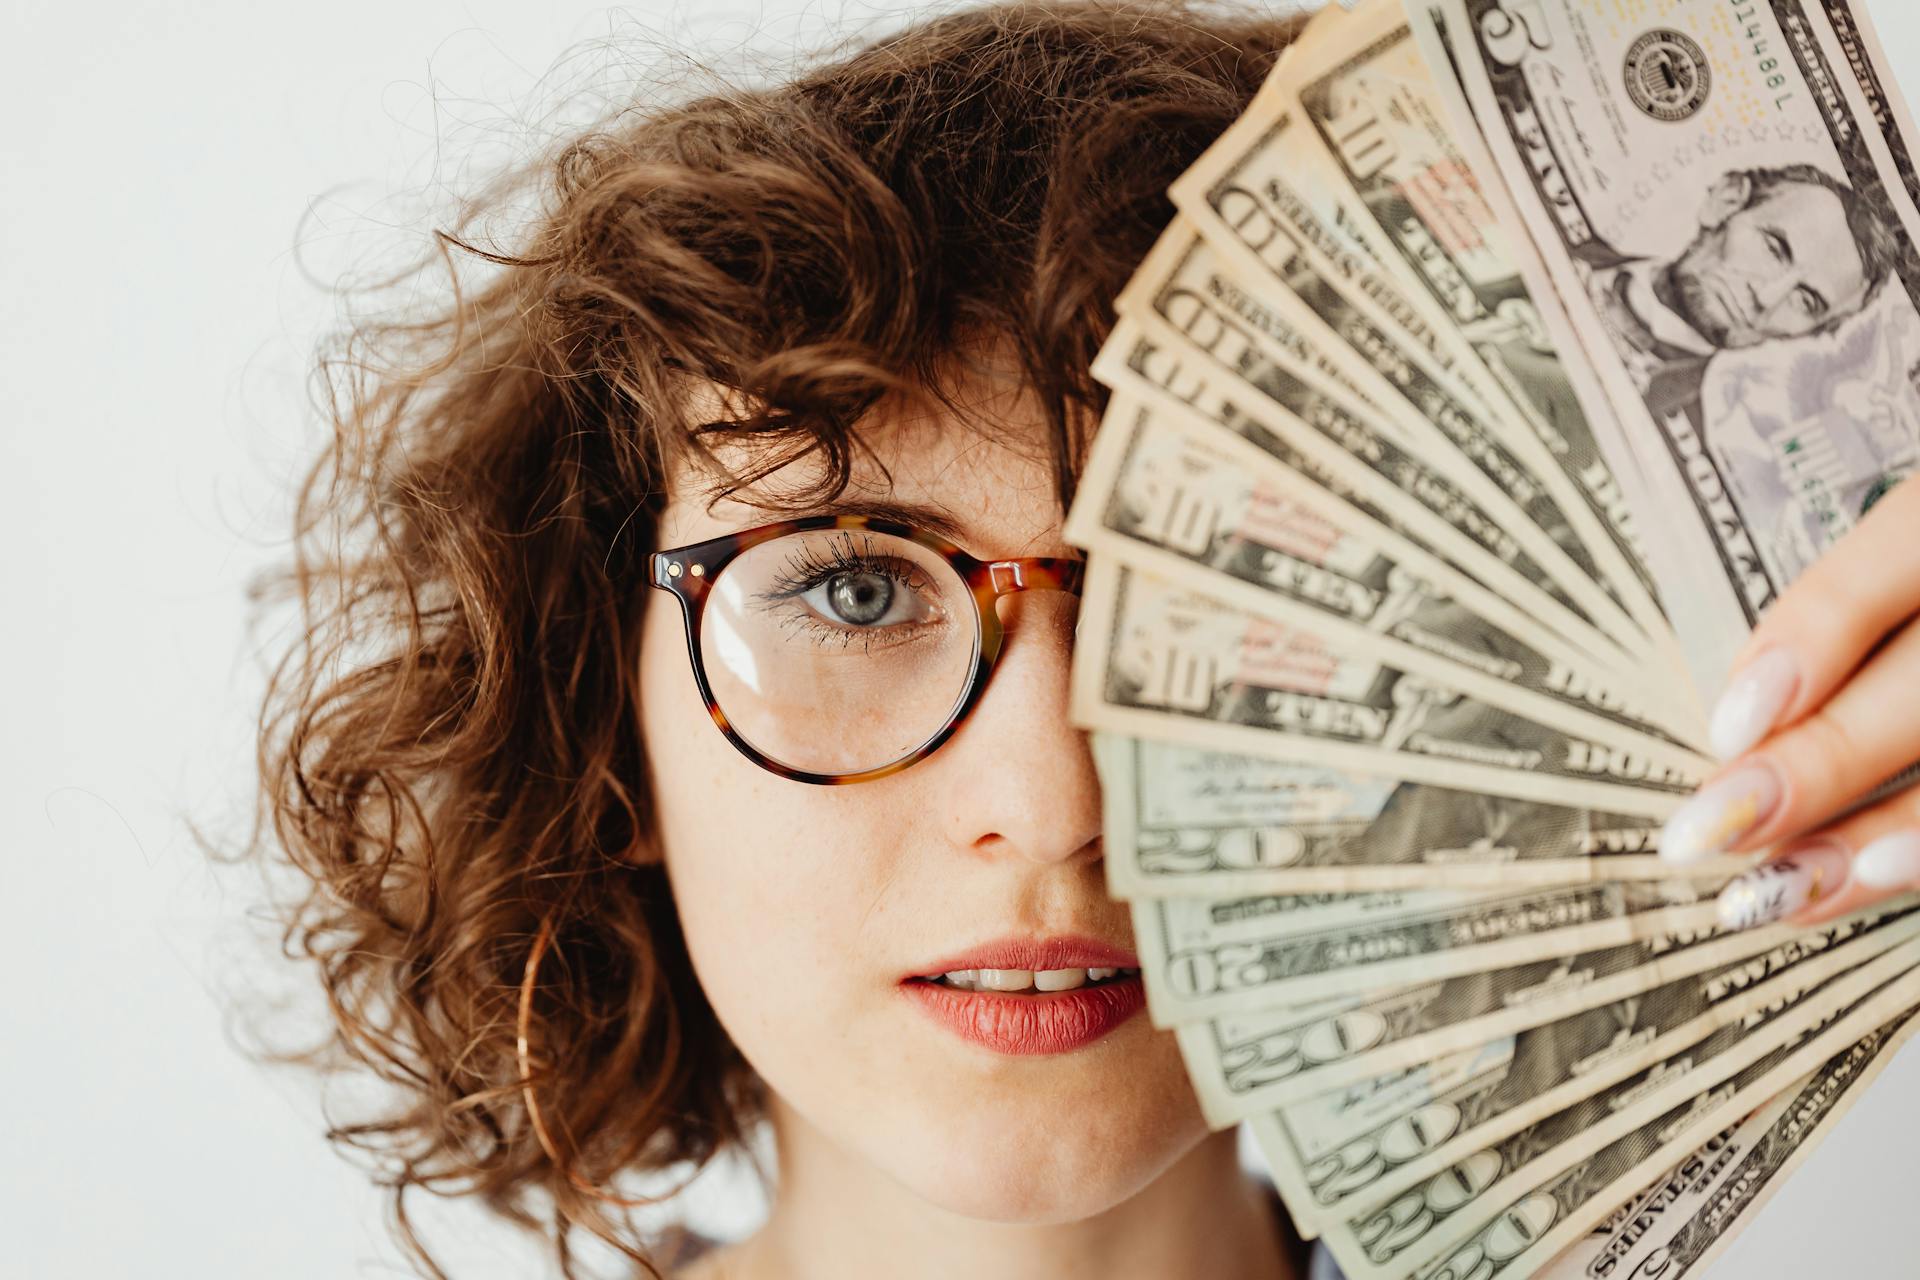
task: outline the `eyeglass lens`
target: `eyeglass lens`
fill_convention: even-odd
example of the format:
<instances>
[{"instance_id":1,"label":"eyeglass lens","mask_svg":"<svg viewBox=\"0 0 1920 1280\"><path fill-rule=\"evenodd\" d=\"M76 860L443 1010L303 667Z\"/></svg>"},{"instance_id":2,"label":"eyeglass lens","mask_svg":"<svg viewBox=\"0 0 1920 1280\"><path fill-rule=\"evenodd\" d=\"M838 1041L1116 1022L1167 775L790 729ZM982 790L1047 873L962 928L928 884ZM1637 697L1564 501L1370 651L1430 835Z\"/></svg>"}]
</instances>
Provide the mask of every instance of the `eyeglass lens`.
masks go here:
<instances>
[{"instance_id":1,"label":"eyeglass lens","mask_svg":"<svg viewBox=\"0 0 1920 1280\"><path fill-rule=\"evenodd\" d=\"M849 774L883 767L915 751L945 724L966 692L980 644L979 619L968 585L942 556L908 539L864 529L825 529L787 534L741 552L716 576L700 626L701 658L711 693L734 730L760 753L789 768L812 773Z\"/></svg>"}]
</instances>

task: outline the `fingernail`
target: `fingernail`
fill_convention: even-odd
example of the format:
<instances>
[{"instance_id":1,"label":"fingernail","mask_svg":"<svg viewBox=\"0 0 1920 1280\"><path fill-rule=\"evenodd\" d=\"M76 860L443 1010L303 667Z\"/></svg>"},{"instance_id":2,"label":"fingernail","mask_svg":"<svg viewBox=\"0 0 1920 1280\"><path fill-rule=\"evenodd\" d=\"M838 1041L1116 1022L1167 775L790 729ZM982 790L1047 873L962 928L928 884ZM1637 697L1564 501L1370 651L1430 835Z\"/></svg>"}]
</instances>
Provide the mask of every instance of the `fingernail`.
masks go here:
<instances>
[{"instance_id":1,"label":"fingernail","mask_svg":"<svg viewBox=\"0 0 1920 1280\"><path fill-rule=\"evenodd\" d=\"M1799 681L1798 665L1791 651L1774 647L1749 663L1727 686L1710 715L1709 743L1720 759L1731 759L1749 750L1768 734L1793 696Z\"/></svg>"},{"instance_id":2,"label":"fingernail","mask_svg":"<svg viewBox=\"0 0 1920 1280\"><path fill-rule=\"evenodd\" d=\"M1883 890L1920 887L1920 832L1907 831L1883 836L1867 844L1854 859L1852 873L1855 880L1866 887Z\"/></svg>"},{"instance_id":3,"label":"fingernail","mask_svg":"<svg viewBox=\"0 0 1920 1280\"><path fill-rule=\"evenodd\" d=\"M1751 870L1729 883L1716 899L1720 925L1727 930L1746 929L1778 921L1832 894L1847 878L1850 869L1846 849L1835 841L1823 841L1801 847Z\"/></svg>"},{"instance_id":4,"label":"fingernail","mask_svg":"<svg viewBox=\"0 0 1920 1280\"><path fill-rule=\"evenodd\" d=\"M1659 856L1674 863L1686 864L1723 851L1761 823L1778 803L1780 790L1772 770L1759 764L1740 769L1707 785L1671 815L1660 832Z\"/></svg>"}]
</instances>

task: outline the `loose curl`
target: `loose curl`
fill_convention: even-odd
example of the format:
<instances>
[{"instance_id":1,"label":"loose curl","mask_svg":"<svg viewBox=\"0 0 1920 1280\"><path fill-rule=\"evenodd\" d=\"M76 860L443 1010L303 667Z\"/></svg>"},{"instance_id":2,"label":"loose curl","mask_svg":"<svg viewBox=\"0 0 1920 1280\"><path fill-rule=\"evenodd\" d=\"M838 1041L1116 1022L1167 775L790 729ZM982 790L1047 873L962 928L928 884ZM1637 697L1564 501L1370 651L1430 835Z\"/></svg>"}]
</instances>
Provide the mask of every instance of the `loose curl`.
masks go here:
<instances>
[{"instance_id":1,"label":"loose curl","mask_svg":"<svg viewBox=\"0 0 1920 1280\"><path fill-rule=\"evenodd\" d=\"M372 1071L399 1091L391 1112L328 1132L335 1144L382 1156L397 1238L431 1277L446 1278L407 1220L407 1191L474 1195L515 1224L550 1235L564 1276L576 1277L571 1233L581 1226L659 1276L599 1190L620 1174L692 1167L745 1144L764 1114L764 1090L717 1020L693 973L660 857L635 690L645 560L678 462L718 468L714 442L749 446L750 471L716 471L729 494L809 454L825 460L825 476L792 504L843 491L861 416L888 395L929 395L946 406L950 360L983 334L1008 345L1046 414L1062 510L1104 395L1087 368L1112 322L1111 301L1173 211L1163 191L1243 110L1299 21L1169 0L1112 3L1008 3L928 20L773 87L727 89L656 109L611 111L590 131L500 173L397 282L439 298L425 313L355 321L322 345L318 367L331 437L297 491L292 556L249 584L252 601L296 600L303 626L271 674L258 722L259 805L245 855L293 876L296 892L277 905L286 953L314 966L333 1016L324 1042L271 1060ZM477 226L519 196L539 211L508 247L478 244ZM537 938L547 953L526 1003L529 1076L519 1067L520 995Z\"/></svg>"}]
</instances>

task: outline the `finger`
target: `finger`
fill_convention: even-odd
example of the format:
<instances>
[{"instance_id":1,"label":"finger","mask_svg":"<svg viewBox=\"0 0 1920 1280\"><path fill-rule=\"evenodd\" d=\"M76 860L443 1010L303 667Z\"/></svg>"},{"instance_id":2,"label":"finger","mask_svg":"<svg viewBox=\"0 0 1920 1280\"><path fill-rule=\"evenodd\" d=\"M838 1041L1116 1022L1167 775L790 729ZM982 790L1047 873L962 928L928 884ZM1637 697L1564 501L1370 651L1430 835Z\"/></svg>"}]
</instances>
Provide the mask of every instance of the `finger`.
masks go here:
<instances>
[{"instance_id":1,"label":"finger","mask_svg":"<svg viewBox=\"0 0 1920 1280\"><path fill-rule=\"evenodd\" d=\"M1887 492L1852 529L1801 573L1768 609L1732 664L1730 679L1710 714L1709 743L1723 760L1745 753L1775 729L1795 722L1823 704L1888 633L1920 611L1920 558L1913 554L1920 518L1920 477L1910 477Z\"/></svg>"},{"instance_id":2,"label":"finger","mask_svg":"<svg viewBox=\"0 0 1920 1280\"><path fill-rule=\"evenodd\" d=\"M1909 623L1818 709L1768 739L1760 749L1728 765L1670 817L1661 835L1660 856L1681 864L1727 850L1756 849L1825 824L1880 783L1920 757L1920 717L1912 713L1913 690L1920 686L1920 623Z\"/></svg>"},{"instance_id":3,"label":"finger","mask_svg":"<svg viewBox=\"0 0 1920 1280\"><path fill-rule=\"evenodd\" d=\"M1864 809L1788 847L1730 883L1718 897L1721 923L1732 930L1781 921L1797 925L1818 925L1920 889L1920 789L1909 789Z\"/></svg>"}]
</instances>

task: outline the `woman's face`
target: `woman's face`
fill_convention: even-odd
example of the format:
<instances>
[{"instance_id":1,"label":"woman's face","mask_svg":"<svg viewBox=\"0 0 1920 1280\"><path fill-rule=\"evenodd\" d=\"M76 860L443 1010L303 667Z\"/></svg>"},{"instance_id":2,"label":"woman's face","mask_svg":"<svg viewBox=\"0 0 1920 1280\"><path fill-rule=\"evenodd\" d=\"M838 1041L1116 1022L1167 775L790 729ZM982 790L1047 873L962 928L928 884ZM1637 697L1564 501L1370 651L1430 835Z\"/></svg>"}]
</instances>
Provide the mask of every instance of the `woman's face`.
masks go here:
<instances>
[{"instance_id":1,"label":"woman's face","mask_svg":"<svg viewBox=\"0 0 1920 1280\"><path fill-rule=\"evenodd\" d=\"M690 668L678 603L649 588L641 640L641 712L668 872L694 966L722 1024L769 1087L783 1139L800 1127L929 1201L969 1217L1032 1223L1079 1221L1131 1197L1207 1134L1171 1034L1154 1030L1143 1010L1093 1041L1059 1053L1007 1053L970 1041L930 1014L903 981L992 940L1082 935L1134 951L1127 911L1105 893L1098 782L1085 733L1068 723L1068 677L1077 599L1059 591L1024 591L1000 601L1006 644L982 701L935 754L882 779L831 788L786 780L754 765L721 736L700 699ZM989 442L950 418L893 416L865 434L892 481L860 450L847 499L876 495L939 507L961 524L960 544L979 558L1078 555L1064 540L1039 415L1023 392L980 389L978 409L1004 425L1005 443ZM675 547L780 518L728 499L705 511L704 495L677 491L655 545ZM790 482L778 475L750 492L778 495Z\"/></svg>"}]
</instances>

